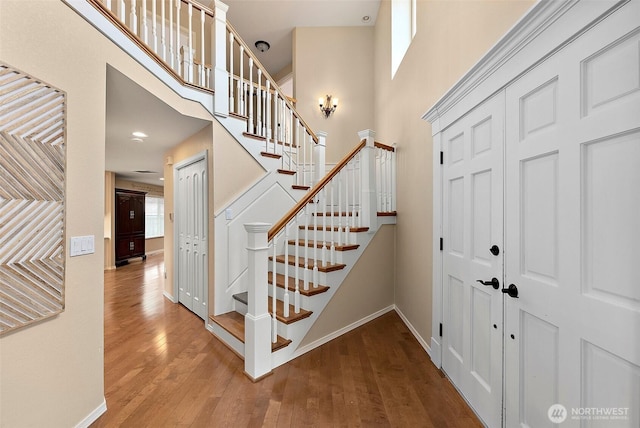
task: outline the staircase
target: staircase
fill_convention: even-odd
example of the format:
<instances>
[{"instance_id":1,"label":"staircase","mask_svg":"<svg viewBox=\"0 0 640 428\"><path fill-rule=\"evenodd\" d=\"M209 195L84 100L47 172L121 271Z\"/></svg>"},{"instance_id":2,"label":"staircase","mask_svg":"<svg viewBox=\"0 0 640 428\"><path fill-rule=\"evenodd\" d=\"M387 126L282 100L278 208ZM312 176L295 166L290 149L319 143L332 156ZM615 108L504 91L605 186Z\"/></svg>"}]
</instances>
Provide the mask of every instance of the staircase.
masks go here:
<instances>
[{"instance_id":1,"label":"staircase","mask_svg":"<svg viewBox=\"0 0 640 428\"><path fill-rule=\"evenodd\" d=\"M191 0L63 0L71 7L183 97L201 103L265 170L261 180L231 203L215 217L215 305L206 327L245 360L245 372L252 380L260 379L276 367L304 352L300 344L382 224L395 224L395 148L374 141L374 131L361 131L359 144L326 175L324 151L326 135L312 130L226 19L227 6L217 0L213 10Z\"/></svg>"}]
</instances>

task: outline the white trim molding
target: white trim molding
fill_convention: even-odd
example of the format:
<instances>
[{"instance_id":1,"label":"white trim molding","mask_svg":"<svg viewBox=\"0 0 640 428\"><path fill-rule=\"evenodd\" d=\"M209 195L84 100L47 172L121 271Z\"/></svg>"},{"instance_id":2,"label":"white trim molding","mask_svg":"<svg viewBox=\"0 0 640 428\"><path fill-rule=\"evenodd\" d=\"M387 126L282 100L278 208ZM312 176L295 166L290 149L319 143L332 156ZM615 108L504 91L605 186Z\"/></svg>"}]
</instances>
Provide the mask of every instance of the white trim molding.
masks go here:
<instances>
[{"instance_id":1,"label":"white trim molding","mask_svg":"<svg viewBox=\"0 0 640 428\"><path fill-rule=\"evenodd\" d=\"M418 332L416 328L412 325L408 319L397 306L393 306L396 312L407 327L422 347L431 358L431 348L427 342Z\"/></svg>"},{"instance_id":2,"label":"white trim molding","mask_svg":"<svg viewBox=\"0 0 640 428\"><path fill-rule=\"evenodd\" d=\"M106 399L103 396L103 399L99 406L90 413L82 420L74 428L87 428L94 422L103 414L107 411Z\"/></svg>"}]
</instances>

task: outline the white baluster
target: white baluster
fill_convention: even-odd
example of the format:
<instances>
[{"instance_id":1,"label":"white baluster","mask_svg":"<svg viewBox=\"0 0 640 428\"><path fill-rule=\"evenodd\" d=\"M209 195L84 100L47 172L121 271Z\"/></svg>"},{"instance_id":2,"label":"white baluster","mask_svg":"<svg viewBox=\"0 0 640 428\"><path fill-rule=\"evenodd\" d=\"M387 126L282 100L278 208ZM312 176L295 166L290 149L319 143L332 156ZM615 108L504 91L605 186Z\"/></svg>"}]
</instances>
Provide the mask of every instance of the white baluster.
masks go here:
<instances>
[{"instance_id":1,"label":"white baluster","mask_svg":"<svg viewBox=\"0 0 640 428\"><path fill-rule=\"evenodd\" d=\"M362 201L362 192L359 192L358 215L358 227L362 227L363 225ZM360 178L362 175L362 158L361 151L357 154L359 169L360 167L359 176ZM360 188L362 188L362 180L360 180Z\"/></svg>"},{"instance_id":2,"label":"white baluster","mask_svg":"<svg viewBox=\"0 0 640 428\"><path fill-rule=\"evenodd\" d=\"M124 0L120 0L118 3L119 18L121 22L126 24L126 8Z\"/></svg>"},{"instance_id":3,"label":"white baluster","mask_svg":"<svg viewBox=\"0 0 640 428\"><path fill-rule=\"evenodd\" d=\"M336 176L337 183L338 189L338 204L337 209L338 211L337 228L338 226L337 243L340 247L343 241L342 238L342 189L343 185L342 174L343 170L340 170Z\"/></svg>"},{"instance_id":4,"label":"white baluster","mask_svg":"<svg viewBox=\"0 0 640 428\"><path fill-rule=\"evenodd\" d=\"M397 193L396 189L397 159L397 146L395 142L393 145L394 149L392 154L391 175L391 180L392 202L391 211L396 212L396 201L397 201L396 197Z\"/></svg>"},{"instance_id":5,"label":"white baluster","mask_svg":"<svg viewBox=\"0 0 640 428\"><path fill-rule=\"evenodd\" d=\"M137 28L137 10L136 12L137 7L136 0L131 0L130 19L130 28L134 34L138 35Z\"/></svg>"},{"instance_id":6,"label":"white baluster","mask_svg":"<svg viewBox=\"0 0 640 428\"><path fill-rule=\"evenodd\" d=\"M151 11L152 17L152 31L153 45L153 49L154 53L158 54L158 46L157 23L157 0L152 0L152 13Z\"/></svg>"},{"instance_id":7,"label":"white baluster","mask_svg":"<svg viewBox=\"0 0 640 428\"><path fill-rule=\"evenodd\" d=\"M257 72L257 78L256 101L256 129L255 133L262 136L262 76L262 69L258 67Z\"/></svg>"},{"instance_id":8,"label":"white baluster","mask_svg":"<svg viewBox=\"0 0 640 428\"><path fill-rule=\"evenodd\" d=\"M201 36L200 45L201 49L200 62L200 70L199 68L200 76L200 86L205 87L205 71L204 73L205 67L205 12L201 8L200 13L200 32Z\"/></svg>"},{"instance_id":9,"label":"white baluster","mask_svg":"<svg viewBox=\"0 0 640 428\"><path fill-rule=\"evenodd\" d=\"M142 37L144 44L148 46L149 45L148 36L147 14L147 0L142 0L142 18L141 23L142 21Z\"/></svg>"},{"instance_id":10,"label":"white baluster","mask_svg":"<svg viewBox=\"0 0 640 428\"><path fill-rule=\"evenodd\" d=\"M277 235L272 238L273 245L273 249L272 278L273 279L272 284L272 343L277 343L277 328L276 307L277 285L276 276L277 268L276 270L277 264L276 260L277 256ZM285 272L287 268L287 262L285 259ZM285 285L286 288L286 282Z\"/></svg>"},{"instance_id":11,"label":"white baluster","mask_svg":"<svg viewBox=\"0 0 640 428\"><path fill-rule=\"evenodd\" d=\"M306 168L306 159L307 145L306 141L307 139L307 135L306 130L303 134L303 140L302 144L303 148L302 167L302 185L306 187L307 176L306 178L307 173Z\"/></svg>"},{"instance_id":12,"label":"white baluster","mask_svg":"<svg viewBox=\"0 0 640 428\"><path fill-rule=\"evenodd\" d=\"M300 298L299 283L300 279L299 277L300 267L298 262L299 260L299 249L300 245L299 238L299 213L297 213L295 217L294 224L294 228L295 232L294 236L295 250L295 258L296 262L295 271L295 282L294 305L294 311L296 314L300 313ZM288 284L284 285L287 289Z\"/></svg>"},{"instance_id":13,"label":"white baluster","mask_svg":"<svg viewBox=\"0 0 640 428\"><path fill-rule=\"evenodd\" d=\"M168 8L169 12L169 41L168 52L169 62L171 69L176 69L176 64L174 40L174 32L173 27L174 23L173 16L173 11L174 7L173 4L173 0L169 0ZM180 27L176 28L176 33L179 34L179 28ZM182 0L177 0L175 1L179 2Z\"/></svg>"},{"instance_id":14,"label":"white baluster","mask_svg":"<svg viewBox=\"0 0 640 428\"><path fill-rule=\"evenodd\" d=\"M106 7L108 10L113 12L112 9L112 1L110 0L106 0Z\"/></svg>"},{"instance_id":15,"label":"white baluster","mask_svg":"<svg viewBox=\"0 0 640 428\"><path fill-rule=\"evenodd\" d=\"M308 143L310 147L310 158L309 162L310 168L311 172L314 166L314 151L315 143L310 134L309 137ZM310 186L316 185L317 181L313 181L313 173L312 171L312 175L310 178Z\"/></svg>"},{"instance_id":16,"label":"white baluster","mask_svg":"<svg viewBox=\"0 0 640 428\"><path fill-rule=\"evenodd\" d=\"M190 84L194 82L193 65L193 24L193 7L192 3L188 3L188 51L187 74L187 80Z\"/></svg>"},{"instance_id":17,"label":"white baluster","mask_svg":"<svg viewBox=\"0 0 640 428\"><path fill-rule=\"evenodd\" d=\"M176 38L175 49L176 65L176 69L180 70L181 68L180 64L181 64L180 52L181 48L181 39L180 28L181 30L180 22L181 4L181 0L176 0L176 35L175 33ZM182 73L178 73L182 76Z\"/></svg>"},{"instance_id":18,"label":"white baluster","mask_svg":"<svg viewBox=\"0 0 640 428\"><path fill-rule=\"evenodd\" d=\"M292 114L292 122L291 120L292 125L292 129L288 148L289 152L288 165L288 170L294 170L293 167L293 149L295 142L295 136L297 131L296 124L293 120L295 116L292 111L291 116ZM296 118L296 123L297 121L297 116Z\"/></svg>"},{"instance_id":19,"label":"white baluster","mask_svg":"<svg viewBox=\"0 0 640 428\"><path fill-rule=\"evenodd\" d=\"M229 58L229 64L228 68L229 72L229 108L230 112L236 112L235 108L234 87L234 34L229 32L229 48L228 52Z\"/></svg>"},{"instance_id":20,"label":"white baluster","mask_svg":"<svg viewBox=\"0 0 640 428\"><path fill-rule=\"evenodd\" d=\"M289 317L289 309L290 299L288 286L289 282L289 270L288 266L289 260L289 244L288 225L285 225L284 234L284 258L285 262L284 285L284 294L283 298L284 308L284 317ZM294 262L294 268L297 269L298 260L296 259ZM274 295L273 297L275 301L276 296Z\"/></svg>"},{"instance_id":21,"label":"white baluster","mask_svg":"<svg viewBox=\"0 0 640 428\"><path fill-rule=\"evenodd\" d=\"M265 143L265 152L268 152L269 144L271 139L272 129L271 104L271 83L268 78L266 81L266 87L265 110L265 118L264 122L266 142Z\"/></svg>"},{"instance_id":22,"label":"white baluster","mask_svg":"<svg viewBox=\"0 0 640 428\"><path fill-rule=\"evenodd\" d=\"M330 222L330 228L331 232L330 235L331 239L330 260L332 264L336 264L336 252L334 234L335 236L334 225L335 208L334 203L335 177L330 181L331 190L331 194L330 209L331 213Z\"/></svg>"},{"instance_id":23,"label":"white baluster","mask_svg":"<svg viewBox=\"0 0 640 428\"><path fill-rule=\"evenodd\" d=\"M273 109L273 152L275 155L276 151L277 142L279 137L280 122L279 121L279 92L274 92Z\"/></svg>"},{"instance_id":24,"label":"white baluster","mask_svg":"<svg viewBox=\"0 0 640 428\"><path fill-rule=\"evenodd\" d=\"M382 195L383 191L382 186L382 177L381 179L382 171L382 160L381 149L375 148L374 150L376 162L375 161L376 171L376 210L381 212L382 204Z\"/></svg>"},{"instance_id":25,"label":"white baluster","mask_svg":"<svg viewBox=\"0 0 640 428\"><path fill-rule=\"evenodd\" d=\"M163 61L166 61L166 42L165 37L166 39L165 33L166 35L165 24L165 4L164 0L161 0L161 57Z\"/></svg>"},{"instance_id":26,"label":"white baluster","mask_svg":"<svg viewBox=\"0 0 640 428\"><path fill-rule=\"evenodd\" d=\"M327 233L326 226L327 226L326 221L327 217L326 200L326 185L322 190L322 229L323 227L322 236L322 266L325 267L327 266L327 241L326 237ZM319 243L315 243L316 245Z\"/></svg>"},{"instance_id":27,"label":"white baluster","mask_svg":"<svg viewBox=\"0 0 640 428\"><path fill-rule=\"evenodd\" d=\"M244 79L244 46L240 44L239 63L239 79L238 83L239 113L244 116L246 115L245 102Z\"/></svg>"},{"instance_id":28,"label":"white baluster","mask_svg":"<svg viewBox=\"0 0 640 428\"><path fill-rule=\"evenodd\" d=\"M315 207L314 224L314 228L313 251L313 284L315 289L319 282L317 261L318 257L317 256L317 248L318 238L317 234L318 230L318 208L320 204L317 194L314 198L315 202Z\"/></svg>"},{"instance_id":29,"label":"white baluster","mask_svg":"<svg viewBox=\"0 0 640 428\"><path fill-rule=\"evenodd\" d=\"M253 60L250 56L249 61L249 88L248 99L249 97L248 104L248 127L249 125L248 133L254 134L255 132L253 112Z\"/></svg>"},{"instance_id":30,"label":"white baluster","mask_svg":"<svg viewBox=\"0 0 640 428\"><path fill-rule=\"evenodd\" d=\"M345 245L350 245L350 234L349 215L350 211L349 210L349 201L350 203L349 195L350 197L349 190L349 163L347 163L344 168L344 178L345 184L344 182L345 190L345 237L344 241Z\"/></svg>"},{"instance_id":31,"label":"white baluster","mask_svg":"<svg viewBox=\"0 0 640 428\"><path fill-rule=\"evenodd\" d=\"M309 278L308 278L310 266L309 265L309 256L308 252L309 244L309 223L310 223L308 214L309 210L309 204L306 204L303 210L304 215L303 217L307 223L305 224L304 241L304 291L309 290Z\"/></svg>"},{"instance_id":32,"label":"white baluster","mask_svg":"<svg viewBox=\"0 0 640 428\"><path fill-rule=\"evenodd\" d=\"M301 172L300 163L300 123L299 118L296 118L296 167L295 172L296 170L296 176L295 183L296 185L300 185L300 176Z\"/></svg>"},{"instance_id":33,"label":"white baluster","mask_svg":"<svg viewBox=\"0 0 640 428\"><path fill-rule=\"evenodd\" d=\"M357 194L356 177L356 161L355 157L351 160L352 168L352 202L351 223L352 229L356 227L356 198Z\"/></svg>"},{"instance_id":34,"label":"white baluster","mask_svg":"<svg viewBox=\"0 0 640 428\"><path fill-rule=\"evenodd\" d=\"M261 135L266 138L268 126L267 107L267 99L268 87L267 83L269 80L265 77L265 85L261 89L261 101L260 101L262 108L262 120Z\"/></svg>"}]
</instances>

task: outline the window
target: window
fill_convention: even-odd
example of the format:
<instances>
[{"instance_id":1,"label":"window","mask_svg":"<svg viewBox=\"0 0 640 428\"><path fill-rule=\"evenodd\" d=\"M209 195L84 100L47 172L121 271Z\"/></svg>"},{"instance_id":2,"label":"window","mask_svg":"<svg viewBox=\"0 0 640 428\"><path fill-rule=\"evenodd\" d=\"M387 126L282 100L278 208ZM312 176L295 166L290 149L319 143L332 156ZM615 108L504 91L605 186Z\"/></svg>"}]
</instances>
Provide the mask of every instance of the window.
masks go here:
<instances>
[{"instance_id":1,"label":"window","mask_svg":"<svg viewBox=\"0 0 640 428\"><path fill-rule=\"evenodd\" d=\"M145 238L149 238L164 237L164 200L162 197L152 196L145 196Z\"/></svg>"},{"instance_id":2,"label":"window","mask_svg":"<svg viewBox=\"0 0 640 428\"><path fill-rule=\"evenodd\" d=\"M416 20L416 0L392 0L391 7L391 63L391 73L393 79L415 34L417 25Z\"/></svg>"}]
</instances>

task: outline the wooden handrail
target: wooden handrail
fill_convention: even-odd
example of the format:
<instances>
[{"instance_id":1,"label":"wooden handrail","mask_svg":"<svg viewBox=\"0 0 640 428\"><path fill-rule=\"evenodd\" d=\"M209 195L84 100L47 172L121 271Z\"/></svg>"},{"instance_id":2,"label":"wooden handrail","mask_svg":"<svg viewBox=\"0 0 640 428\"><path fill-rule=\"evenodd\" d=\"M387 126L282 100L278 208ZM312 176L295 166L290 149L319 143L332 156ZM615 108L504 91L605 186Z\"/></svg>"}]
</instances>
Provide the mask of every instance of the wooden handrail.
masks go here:
<instances>
[{"instance_id":1,"label":"wooden handrail","mask_svg":"<svg viewBox=\"0 0 640 428\"><path fill-rule=\"evenodd\" d=\"M172 76L186 86L211 93L214 93L214 90L209 88L193 84L188 82L183 78L166 62L159 57L141 38L131 31L125 23L121 22L119 18L100 1L102 0L86 0L91 4L113 24L125 34L141 49L154 60L166 71ZM206 14L208 9L203 6L202 7ZM197 5L193 1L192 4Z\"/></svg>"},{"instance_id":2,"label":"wooden handrail","mask_svg":"<svg viewBox=\"0 0 640 428\"><path fill-rule=\"evenodd\" d=\"M289 211L286 215L277 222L268 232L268 240L270 241L319 193L339 172L366 145L366 140L363 140L353 149L327 174L293 207Z\"/></svg>"},{"instance_id":3,"label":"wooden handrail","mask_svg":"<svg viewBox=\"0 0 640 428\"><path fill-rule=\"evenodd\" d=\"M374 147L389 151L394 152L395 150L396 149L392 146L386 145L382 143L376 142L374 142Z\"/></svg>"},{"instance_id":4,"label":"wooden handrail","mask_svg":"<svg viewBox=\"0 0 640 428\"><path fill-rule=\"evenodd\" d=\"M284 99L286 104L290 108L294 115L306 129L308 133L316 144L318 143L318 138L311 128L297 112L295 108L290 101L287 96L284 95L280 87L255 55L246 44L232 25L227 20L227 27L234 36L235 41L239 44L241 44L245 47L244 51L262 70L264 76L271 81L275 90L277 90L279 96Z\"/></svg>"}]
</instances>

